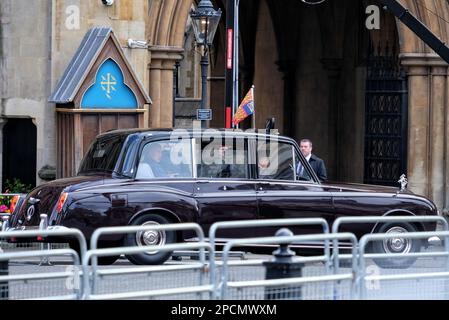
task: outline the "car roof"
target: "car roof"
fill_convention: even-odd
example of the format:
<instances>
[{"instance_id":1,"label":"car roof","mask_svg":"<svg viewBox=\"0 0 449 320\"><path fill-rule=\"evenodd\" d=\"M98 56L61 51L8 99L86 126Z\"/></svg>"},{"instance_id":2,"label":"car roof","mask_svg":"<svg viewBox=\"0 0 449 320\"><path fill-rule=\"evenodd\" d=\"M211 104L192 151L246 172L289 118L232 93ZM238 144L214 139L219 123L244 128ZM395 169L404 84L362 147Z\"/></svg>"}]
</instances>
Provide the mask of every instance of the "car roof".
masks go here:
<instances>
[{"instance_id":1,"label":"car roof","mask_svg":"<svg viewBox=\"0 0 449 320\"><path fill-rule=\"evenodd\" d=\"M172 128L142 128L138 129L125 129L113 130L103 133L97 137L106 138L112 136L127 136L136 134L142 137L146 137L151 136L155 137L160 136L166 136L178 130L180 134L184 133L191 134L205 134L212 137L216 133L222 133L231 134L235 136L243 136L266 137L271 137L275 139L284 140L288 140L295 141L288 137L279 135L271 134L267 134L263 132L266 131L262 129L255 132L246 132L239 129L225 129L221 128L199 129L198 130L194 129Z\"/></svg>"}]
</instances>

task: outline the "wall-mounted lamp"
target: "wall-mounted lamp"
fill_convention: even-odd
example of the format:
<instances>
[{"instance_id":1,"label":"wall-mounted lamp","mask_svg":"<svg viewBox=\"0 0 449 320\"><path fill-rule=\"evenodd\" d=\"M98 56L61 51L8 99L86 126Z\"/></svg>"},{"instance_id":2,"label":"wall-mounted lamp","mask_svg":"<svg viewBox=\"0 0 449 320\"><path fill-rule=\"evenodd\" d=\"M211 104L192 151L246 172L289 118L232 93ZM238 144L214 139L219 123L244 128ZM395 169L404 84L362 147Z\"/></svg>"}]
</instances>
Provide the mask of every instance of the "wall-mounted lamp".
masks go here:
<instances>
[{"instance_id":1,"label":"wall-mounted lamp","mask_svg":"<svg viewBox=\"0 0 449 320\"><path fill-rule=\"evenodd\" d=\"M114 4L114 0L102 0L102 3L107 6L112 6Z\"/></svg>"},{"instance_id":2,"label":"wall-mounted lamp","mask_svg":"<svg viewBox=\"0 0 449 320\"><path fill-rule=\"evenodd\" d=\"M138 48L139 49L148 49L148 43L145 41L141 41L130 39L128 39L127 43L129 48L134 49Z\"/></svg>"}]
</instances>

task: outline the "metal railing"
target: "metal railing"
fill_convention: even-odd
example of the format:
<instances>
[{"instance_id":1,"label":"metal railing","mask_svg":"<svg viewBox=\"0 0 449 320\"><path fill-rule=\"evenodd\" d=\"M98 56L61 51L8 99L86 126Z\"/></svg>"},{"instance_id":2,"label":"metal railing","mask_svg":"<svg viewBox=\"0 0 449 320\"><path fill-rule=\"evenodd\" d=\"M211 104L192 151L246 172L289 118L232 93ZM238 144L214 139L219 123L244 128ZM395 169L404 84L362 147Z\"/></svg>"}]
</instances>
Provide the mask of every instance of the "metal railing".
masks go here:
<instances>
[{"instance_id":1,"label":"metal railing","mask_svg":"<svg viewBox=\"0 0 449 320\"><path fill-rule=\"evenodd\" d=\"M184 223L182 224L168 224L162 225L140 226L114 227L100 228L95 231L92 236L90 242L91 252L97 250L98 246L98 242L101 236L123 234L131 234L139 232L152 231L183 231L190 230L195 232L200 243L204 243L204 233L202 229L198 224L192 223ZM92 267L93 271L92 278L90 282L92 292L95 292L96 288L97 277L104 275L98 268L98 255L92 255ZM199 261L203 269L207 264L205 252L205 247L199 246ZM150 267L148 272L145 268L141 273L148 273L151 271L156 269ZM200 281L203 282L204 273L200 271ZM126 254L128 253L115 251L119 255ZM143 251L139 251L139 253L148 251L148 249ZM165 246L160 246L157 248L165 248ZM120 248L123 249L133 248L132 247ZM157 251L166 251L165 249ZM183 249L189 248L187 247Z\"/></svg>"},{"instance_id":2,"label":"metal railing","mask_svg":"<svg viewBox=\"0 0 449 320\"><path fill-rule=\"evenodd\" d=\"M44 272L42 273L30 272L27 268L23 274L17 274L17 270L15 274L0 275L0 289L1 297L9 299L29 299L60 300L77 300L82 298L82 288L76 285L80 273L76 271L80 264L80 260L77 252L70 249L61 249L63 250L40 251L5 253L0 254L0 261L10 264L12 260L16 261L21 259L30 258L55 257L68 256L72 258L71 268L64 267L65 271L55 272ZM62 283L53 284L55 280L67 280ZM47 293L53 291L59 292L59 294L51 295ZM71 288L67 286L69 279L73 285ZM66 291L72 291L72 294L62 295ZM23 288L27 288L31 287L35 290L28 290ZM2 270L2 274L6 271ZM27 294L31 295L24 297Z\"/></svg>"},{"instance_id":3,"label":"metal railing","mask_svg":"<svg viewBox=\"0 0 449 320\"><path fill-rule=\"evenodd\" d=\"M341 217L336 219L332 225L332 233L339 233L341 226L349 223L354 224L375 224L373 231L379 223L399 223L403 222L422 223L440 222L443 226L444 230L449 231L449 226L448 222L444 217L438 216L370 216L372 217L366 216L368 217ZM334 247L339 245L338 240L333 240L332 245ZM334 259L333 263L338 273L339 266Z\"/></svg>"},{"instance_id":4,"label":"metal railing","mask_svg":"<svg viewBox=\"0 0 449 320\"><path fill-rule=\"evenodd\" d=\"M329 299L365 299L369 297L367 283L391 283L390 287L383 285L386 290L382 297L402 298L399 283L405 284L407 292L423 293L426 289L428 297L449 299L449 233L447 221L442 217L386 217L338 218L333 225L331 234L325 219L292 219L224 222L214 224L209 231L209 242L205 241L203 230L197 223L102 228L95 231L90 241L91 248L88 252L86 242L82 233L77 229L47 230L46 217L41 216L41 230L27 231L5 231L0 233L0 238L9 239L20 238L45 240L49 237L75 237L80 245L80 257L72 250L51 250L11 253L0 253L0 261L11 259L60 256L65 255L73 257L73 267L81 265L82 271L47 272L51 267L41 267L45 272L40 274L0 275L0 285L5 282L62 279L79 276L80 286L67 295L57 294L30 298L54 299L151 299L184 296L197 299L222 299L235 298L232 292L239 292L239 299L246 291L248 298L260 297L274 299L285 297ZM267 259L255 259L247 261L230 260L231 248L255 245L271 245L294 244L315 241L324 243L324 252L317 256L293 258L292 262L302 265L302 275L290 278L268 279L265 276ZM125 247L98 249L98 243L101 236L144 232L149 230L166 232L192 230L196 232L199 241L195 243L176 243L154 246ZM168 263L157 266L136 266L105 268L98 266L98 257L139 254L152 251L172 252L177 251L199 251L199 260L191 263ZM216 261L216 235L218 230L238 228L302 226L307 225L322 225L323 234L229 239L224 245L222 261ZM359 242L353 233L337 233L344 223L388 223L392 222L408 222L415 223L440 222L446 231L375 234L364 235ZM438 236L442 241L444 248L440 251L412 252L403 254L368 251L369 243L382 242L398 239L425 239ZM409 269L390 269L384 270L375 264L383 259L398 261L405 259L417 259L420 264ZM117 286L104 287L106 292L100 292L101 280L114 276L121 277L126 276L128 289L122 290ZM147 288L131 288L130 283L149 280ZM341 242L350 244L351 254L342 255L340 246ZM350 259L350 264L341 267L342 259ZM376 267L379 272L371 274L369 267ZM445 280L440 283L426 282L434 279ZM436 264L437 259L442 259L442 263L438 263L438 271ZM221 271L218 277L218 267ZM372 259L374 264L369 264Z\"/></svg>"},{"instance_id":5,"label":"metal railing","mask_svg":"<svg viewBox=\"0 0 449 320\"><path fill-rule=\"evenodd\" d=\"M212 249L211 253L212 259L210 259L210 272L211 282L216 282L216 272L217 268L215 263L216 235L219 229L233 229L253 227L259 228L264 227L280 227L295 226L318 225L322 226L323 232L325 234L329 234L329 226L326 220L321 218L294 218L290 219L280 219L254 220L245 220L235 221L219 222L212 225L209 231L209 240L212 245ZM325 240L325 255L330 256L330 249L329 242ZM326 260L326 268L329 268L329 262ZM217 287L215 291L218 292Z\"/></svg>"},{"instance_id":6,"label":"metal railing","mask_svg":"<svg viewBox=\"0 0 449 320\"><path fill-rule=\"evenodd\" d=\"M64 238L73 237L78 241L80 250L79 254L82 256L87 252L87 246L85 238L81 231L77 229L66 229L50 230L36 230L14 231L2 231L0 234L0 238L2 239L11 241L13 239L15 242L18 239L34 239L42 241L46 238L51 237L66 237ZM54 253L60 252L60 250L37 250L39 251L21 252L16 253L19 254L28 254L36 256L40 255L41 259L40 263L45 260ZM1 257L6 256L9 254L15 254L13 253L4 253L0 255ZM81 287L81 292L84 289ZM66 248L61 250L67 250Z\"/></svg>"},{"instance_id":7,"label":"metal railing","mask_svg":"<svg viewBox=\"0 0 449 320\"><path fill-rule=\"evenodd\" d=\"M376 225L383 222L417 222L421 223L436 222L441 222L445 231L449 230L449 226L448 222L444 217L438 216L374 216L370 217L366 217L341 217L336 219L332 226L332 233L338 233L341 226L345 224L351 223L356 224L371 224L375 223Z\"/></svg>"},{"instance_id":8,"label":"metal railing","mask_svg":"<svg viewBox=\"0 0 449 320\"><path fill-rule=\"evenodd\" d=\"M255 238L232 240L225 245L223 257L223 270L220 282L216 289L220 294L219 299L228 299L227 289L231 288L266 287L281 286L297 284L328 282L334 282L348 280L352 282L350 293L351 298L355 291L355 278L357 262L356 257L357 239L353 234L347 233L341 234L308 235L298 236L273 237L259 238ZM349 240L352 245L352 252L353 256L352 265L352 271L346 274L330 274L326 269L326 274L319 277L305 277L286 279L258 280L254 281L229 281L228 277L229 271L228 256L231 249L236 246L251 244L289 244L297 242L310 241L329 241L334 239L343 240ZM302 263L311 261L329 262L330 255L326 254L325 255L307 259L300 259L295 262ZM338 297L338 292L335 292L335 286L331 296L334 298ZM338 246L334 250L334 255L338 260Z\"/></svg>"},{"instance_id":9,"label":"metal railing","mask_svg":"<svg viewBox=\"0 0 449 320\"><path fill-rule=\"evenodd\" d=\"M83 256L87 251L87 246L85 238L83 234L80 230L76 229L70 229L57 229L35 230L13 231L2 231L0 234L0 238L5 239L11 241L14 239L14 243L18 238L32 239L36 239L36 241L42 241L46 238L51 237L62 237L66 238L73 237L78 241L80 250L80 255Z\"/></svg>"},{"instance_id":10,"label":"metal railing","mask_svg":"<svg viewBox=\"0 0 449 320\"><path fill-rule=\"evenodd\" d=\"M449 299L449 231L440 231L438 232L389 233L387 234L370 234L362 237L359 244L359 259L357 285L360 299L366 299L369 286L372 292L382 292L381 299L405 299L406 296L412 299ZM443 242L444 250L435 252L412 252L399 254L395 253L371 252L367 252L370 243L398 239L418 240L425 239L432 237L437 237L444 240ZM367 259L380 260L388 260L392 262L410 260L406 263L407 269L403 269L399 263L392 263L390 268L386 262L382 264L383 268L388 270L387 274L381 274L382 269L373 265L377 273L367 272ZM381 291L381 281L387 281L394 284L386 287L388 290ZM416 266L418 259L426 259L427 263ZM425 281L429 279L439 279L438 281L430 283ZM443 258L442 263L438 263L438 258ZM442 271L433 271L438 268ZM400 282L403 284L401 288Z\"/></svg>"},{"instance_id":11,"label":"metal railing","mask_svg":"<svg viewBox=\"0 0 449 320\"><path fill-rule=\"evenodd\" d=\"M98 228L92 235L90 242L90 249L97 249L98 245L98 241L100 237L105 235L130 234L139 232L152 231L181 231L192 230L196 232L199 242L204 242L204 233L202 229L198 224L194 223L183 223L179 224L168 224L162 225L140 226L114 227ZM200 260L205 261L205 257L204 250L200 250ZM92 265L97 265L98 261L95 257L92 261Z\"/></svg>"},{"instance_id":12,"label":"metal railing","mask_svg":"<svg viewBox=\"0 0 449 320\"><path fill-rule=\"evenodd\" d=\"M204 283L204 279L207 279L206 275L208 271L206 259L204 259L196 263L189 265L153 266L149 266L138 268L135 267L126 269L116 270L99 270L97 265L92 264L92 278L94 279L99 276L135 274L149 274L164 272L199 271L198 284L184 287L181 287L179 282L176 287L169 288L148 290L140 291L115 293L107 294L95 294L93 286L94 282L89 283L89 275L84 276L84 292L83 299L101 300L106 299L128 299L151 298L182 294L197 294L201 299L203 292L209 297L213 289L213 285L208 283ZM133 254L144 253L150 251L170 252L176 250L192 250L197 249L210 251L211 245L205 242L197 242L199 243L177 244L169 244L162 246L120 247L122 248L94 249L88 251L83 259L83 269L89 269L88 262L98 257L113 256L119 254Z\"/></svg>"}]
</instances>

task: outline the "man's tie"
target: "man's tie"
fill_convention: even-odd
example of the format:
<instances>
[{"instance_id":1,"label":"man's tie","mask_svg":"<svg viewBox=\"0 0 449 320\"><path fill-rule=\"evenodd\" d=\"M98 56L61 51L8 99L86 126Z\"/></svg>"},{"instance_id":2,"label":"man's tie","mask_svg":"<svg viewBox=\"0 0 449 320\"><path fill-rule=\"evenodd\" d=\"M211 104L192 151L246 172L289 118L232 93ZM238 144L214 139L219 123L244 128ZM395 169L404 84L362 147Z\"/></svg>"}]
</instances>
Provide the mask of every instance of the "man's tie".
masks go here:
<instances>
[{"instance_id":1,"label":"man's tie","mask_svg":"<svg viewBox=\"0 0 449 320\"><path fill-rule=\"evenodd\" d=\"M299 176L303 176L302 175L304 171L304 168L302 164L300 163L298 163L297 171L297 175Z\"/></svg>"}]
</instances>

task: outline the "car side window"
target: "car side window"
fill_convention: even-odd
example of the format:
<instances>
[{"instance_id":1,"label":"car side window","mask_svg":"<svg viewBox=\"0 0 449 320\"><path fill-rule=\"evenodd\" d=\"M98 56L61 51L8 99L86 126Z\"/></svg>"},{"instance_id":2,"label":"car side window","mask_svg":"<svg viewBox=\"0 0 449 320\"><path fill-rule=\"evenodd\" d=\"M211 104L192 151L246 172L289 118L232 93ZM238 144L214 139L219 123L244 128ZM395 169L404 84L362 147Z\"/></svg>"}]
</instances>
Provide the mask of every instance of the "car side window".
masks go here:
<instances>
[{"instance_id":1,"label":"car side window","mask_svg":"<svg viewBox=\"0 0 449 320\"><path fill-rule=\"evenodd\" d=\"M216 138L210 141L198 139L196 141L196 149L200 153L196 156L197 162L197 174L199 178L224 178L245 179L249 178L248 161L248 148L247 139L243 138L224 139Z\"/></svg>"},{"instance_id":2,"label":"car side window","mask_svg":"<svg viewBox=\"0 0 449 320\"><path fill-rule=\"evenodd\" d=\"M294 154L292 151L292 145L280 142L274 143L266 142L259 142L257 151L258 163L258 174L260 179L286 180L295 181L294 160Z\"/></svg>"},{"instance_id":3,"label":"car side window","mask_svg":"<svg viewBox=\"0 0 449 320\"><path fill-rule=\"evenodd\" d=\"M258 175L260 179L268 179L277 180L294 181L296 180L311 181L310 177L305 169L302 165L299 157L297 154L293 145L284 142L270 143L259 142L257 150L258 167Z\"/></svg>"},{"instance_id":4,"label":"car side window","mask_svg":"<svg viewBox=\"0 0 449 320\"><path fill-rule=\"evenodd\" d=\"M187 139L188 140L172 141L160 141L147 143L142 150L136 174L136 179L147 179L170 178L193 178L192 167L192 161L191 140Z\"/></svg>"}]
</instances>

